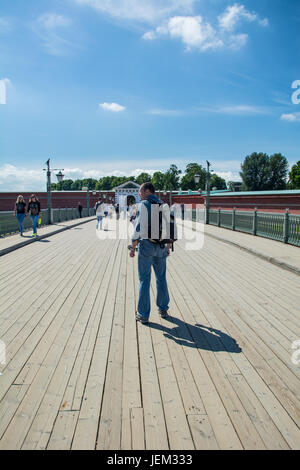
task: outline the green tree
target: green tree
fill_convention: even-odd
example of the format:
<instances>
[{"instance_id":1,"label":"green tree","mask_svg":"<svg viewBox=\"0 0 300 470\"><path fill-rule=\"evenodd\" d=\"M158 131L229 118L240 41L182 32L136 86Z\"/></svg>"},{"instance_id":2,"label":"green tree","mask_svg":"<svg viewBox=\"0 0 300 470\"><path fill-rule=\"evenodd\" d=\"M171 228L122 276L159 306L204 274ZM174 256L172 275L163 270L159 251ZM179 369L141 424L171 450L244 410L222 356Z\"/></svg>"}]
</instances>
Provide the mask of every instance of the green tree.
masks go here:
<instances>
[{"instance_id":1,"label":"green tree","mask_svg":"<svg viewBox=\"0 0 300 470\"><path fill-rule=\"evenodd\" d=\"M165 177L164 173L158 171L154 173L152 178L152 182L156 190L156 191L164 189L165 185Z\"/></svg>"},{"instance_id":2,"label":"green tree","mask_svg":"<svg viewBox=\"0 0 300 470\"><path fill-rule=\"evenodd\" d=\"M55 184L55 190L62 191L68 191L72 190L72 188L73 180L69 179L65 179L67 180L64 180Z\"/></svg>"},{"instance_id":3,"label":"green tree","mask_svg":"<svg viewBox=\"0 0 300 470\"><path fill-rule=\"evenodd\" d=\"M206 170L200 165L196 163L191 163L186 166L186 168L185 173L181 180L181 189L186 190L197 190L201 189L203 190L205 189L206 181ZM199 175L200 177L200 181L197 185L195 182L195 175Z\"/></svg>"},{"instance_id":4,"label":"green tree","mask_svg":"<svg viewBox=\"0 0 300 470\"><path fill-rule=\"evenodd\" d=\"M172 164L165 174L164 181L164 187L163 189L169 190L171 186L173 191L174 190L178 190L179 189L180 181L180 176L181 172L176 165Z\"/></svg>"},{"instance_id":5,"label":"green tree","mask_svg":"<svg viewBox=\"0 0 300 470\"><path fill-rule=\"evenodd\" d=\"M144 172L140 174L136 177L136 183L138 183L140 185L147 182L151 182L152 180L152 179L151 175L145 172Z\"/></svg>"},{"instance_id":6,"label":"green tree","mask_svg":"<svg viewBox=\"0 0 300 470\"><path fill-rule=\"evenodd\" d=\"M71 190L81 190L83 185L82 182L82 180L76 180L72 183L71 188Z\"/></svg>"},{"instance_id":7,"label":"green tree","mask_svg":"<svg viewBox=\"0 0 300 470\"><path fill-rule=\"evenodd\" d=\"M86 178L81 180L82 183L82 187L88 187L90 191L91 190L94 190L98 181L96 179L90 178Z\"/></svg>"},{"instance_id":8,"label":"green tree","mask_svg":"<svg viewBox=\"0 0 300 470\"><path fill-rule=\"evenodd\" d=\"M293 165L289 174L289 181L288 185L290 189L300 189L300 160L294 165Z\"/></svg>"},{"instance_id":9,"label":"green tree","mask_svg":"<svg viewBox=\"0 0 300 470\"><path fill-rule=\"evenodd\" d=\"M269 163L270 167L269 188L271 190L282 190L286 189L287 185L288 170L289 166L288 161L285 156L280 153L270 156Z\"/></svg>"},{"instance_id":10,"label":"green tree","mask_svg":"<svg viewBox=\"0 0 300 470\"><path fill-rule=\"evenodd\" d=\"M243 181L243 185L247 191L254 191L265 190L269 189L270 173L270 167L269 156L264 153L257 153L255 152L245 158L245 159L241 166L242 172L241 170L240 175Z\"/></svg>"},{"instance_id":11,"label":"green tree","mask_svg":"<svg viewBox=\"0 0 300 470\"><path fill-rule=\"evenodd\" d=\"M211 189L214 188L215 188L218 190L226 190L227 188L226 181L222 178L216 174L212 174L210 180L210 185Z\"/></svg>"}]
</instances>

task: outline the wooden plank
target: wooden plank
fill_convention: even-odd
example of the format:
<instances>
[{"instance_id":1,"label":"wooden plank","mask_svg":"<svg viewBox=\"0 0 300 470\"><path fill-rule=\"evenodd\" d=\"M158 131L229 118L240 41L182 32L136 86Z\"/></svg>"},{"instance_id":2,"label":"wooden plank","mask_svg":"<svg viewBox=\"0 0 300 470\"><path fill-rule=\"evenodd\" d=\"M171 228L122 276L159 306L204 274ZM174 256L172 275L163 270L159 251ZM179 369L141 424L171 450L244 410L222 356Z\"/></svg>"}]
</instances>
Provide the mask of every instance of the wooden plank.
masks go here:
<instances>
[{"instance_id":1,"label":"wooden plank","mask_svg":"<svg viewBox=\"0 0 300 470\"><path fill-rule=\"evenodd\" d=\"M124 331L124 315L126 276L126 261L128 254L124 240L119 271L118 287L115 292L115 298L110 299L112 306L114 303L114 309L112 309L113 321L105 383L99 425L97 441L97 450L108 450L112 449L116 450L121 448L122 410L122 392L123 370Z\"/></svg>"},{"instance_id":2,"label":"wooden plank","mask_svg":"<svg viewBox=\"0 0 300 470\"><path fill-rule=\"evenodd\" d=\"M140 363L140 367L142 394L142 403L144 411L145 441L147 450L168 450L169 446L162 400L159 383L151 335L149 327L138 323L138 342ZM137 262L134 263L135 275L135 291L138 292Z\"/></svg>"},{"instance_id":3,"label":"wooden plank","mask_svg":"<svg viewBox=\"0 0 300 470\"><path fill-rule=\"evenodd\" d=\"M72 295L66 299L61 309L62 314L64 321L43 363L30 386L26 395L18 409L17 413L12 420L3 438L0 448L13 449L17 449L21 447L33 420L53 374L56 368L57 362L63 351L65 343L71 332L80 312L81 306L83 301L80 295L81 288L87 283L89 283L89 274L93 267L91 262L77 284L78 291L74 291Z\"/></svg>"},{"instance_id":4,"label":"wooden plank","mask_svg":"<svg viewBox=\"0 0 300 470\"><path fill-rule=\"evenodd\" d=\"M130 408L130 421L132 450L145 450L145 440L144 438L145 434L144 427L144 423L143 408Z\"/></svg>"},{"instance_id":5,"label":"wooden plank","mask_svg":"<svg viewBox=\"0 0 300 470\"><path fill-rule=\"evenodd\" d=\"M99 253L95 258L95 265L93 270L89 275L89 285L83 287L84 296L79 300L82 304L79 315L72 331L65 346L63 353L58 362L56 368L40 406L28 432L25 440L21 449L46 449L50 433L62 400L65 389L82 343L82 338L86 330L86 326L90 319L92 307L97 293L97 289L102 270L105 270L108 259L101 259L101 264ZM106 255L111 254L107 251Z\"/></svg>"},{"instance_id":6,"label":"wooden plank","mask_svg":"<svg viewBox=\"0 0 300 470\"><path fill-rule=\"evenodd\" d=\"M238 431L239 437L245 449L261 449L265 447L259 435L251 422L240 401L227 378L228 375L234 375L237 371L236 369L233 374L228 373L225 376L224 369L226 363L224 359L224 354L229 355L224 349L219 352L212 340L212 334L205 334L202 328L196 327L189 327L190 332L194 340L200 354L212 378L220 396L235 427ZM187 308L184 314L184 318L192 325L195 319L202 322L201 311L191 295L185 300L187 303ZM177 283L178 291L183 293L187 289L189 284L186 281L189 275L186 269L181 264L181 277L180 281L177 275ZM181 282L184 278L185 285ZM174 273L172 269L172 277L174 277ZM229 356L230 362L232 361Z\"/></svg>"},{"instance_id":7,"label":"wooden plank","mask_svg":"<svg viewBox=\"0 0 300 470\"><path fill-rule=\"evenodd\" d=\"M9 356L13 357L14 353L18 350L18 345L23 343L26 331L30 331L31 325L36 326L37 321L41 319L41 313L46 310L43 307L48 301L57 288L61 288L72 268L71 258L64 258L60 261L66 266L65 270L57 274L57 266L53 263L52 271L45 280L45 288L43 284L39 284L39 288L36 284L30 289L25 298L20 299L20 302L16 302L8 309L6 314L8 317L5 324L1 325L1 330L2 336L8 346L13 340L14 342L13 347L8 347ZM19 339L17 333L21 333Z\"/></svg>"},{"instance_id":8,"label":"wooden plank","mask_svg":"<svg viewBox=\"0 0 300 470\"><path fill-rule=\"evenodd\" d=\"M284 412L281 405L274 398L270 391L266 388L263 394L259 395L261 397L259 398L268 396L268 399L263 402L266 409L271 411L271 416L286 439L292 446L296 445L298 438L298 433L293 422L288 417ZM244 325L239 321L239 317L232 314L232 301L228 303L228 299L223 296L219 303L223 310L226 305L226 315L224 314L222 319L228 321L228 317L232 317L233 321L238 322L238 329L233 330L231 324L231 331L234 331L235 337L239 342L240 346L245 350L245 347L249 348L249 329L245 333L246 342L241 334L245 329ZM264 376L268 367L264 360L259 363L256 360L255 365L260 374ZM202 291L203 296L211 290L209 282L219 282L215 278L204 285ZM276 386L279 379L276 378L276 384L272 379L272 375L269 375L269 386L273 391ZM282 394L286 392L286 386L279 395L281 402L287 403ZM253 359L253 353L257 359L257 355L256 349L251 351L250 359ZM189 259L189 267L191 270L191 276L195 278L196 273L193 274L193 270L190 263L191 259ZM241 359L240 355L236 355L234 360L238 361ZM216 292L214 288L213 294L218 302L218 295L216 298ZM280 414L282 421L281 426L278 420ZM246 378L249 383L249 377L247 374ZM207 279L202 276L203 281ZM253 387L253 380L250 385ZM200 284L198 284L198 289L200 289ZM272 401L272 407L269 406ZM222 289L220 289L220 293L222 293ZM248 353L246 357L250 357ZM277 392L275 396L279 396ZM295 406L293 411L295 413ZM202 271L204 266L202 265ZM253 337L256 338L253 333Z\"/></svg>"},{"instance_id":9,"label":"wooden plank","mask_svg":"<svg viewBox=\"0 0 300 470\"><path fill-rule=\"evenodd\" d=\"M97 286L94 293L96 297L90 296L88 300L91 308L91 316L86 328L76 360L61 403L61 409L65 411L68 410L79 410L80 408L87 378L89 373L89 369L102 316L103 308L105 301L108 282L110 282L113 262L112 253L114 250L111 245L109 250L105 248L108 245L104 245L103 259L101 256L101 273L97 275Z\"/></svg>"},{"instance_id":10,"label":"wooden plank","mask_svg":"<svg viewBox=\"0 0 300 470\"><path fill-rule=\"evenodd\" d=\"M116 295L118 276L120 265L122 246L119 241L114 253L115 258L112 258L112 275L110 281L107 286L107 291L100 327L98 331L94 350L86 385L82 399L82 403L72 445L72 450L94 450L96 446L100 412L108 357L113 317L115 295Z\"/></svg>"},{"instance_id":11,"label":"wooden plank","mask_svg":"<svg viewBox=\"0 0 300 470\"><path fill-rule=\"evenodd\" d=\"M78 419L79 411L60 411L55 422L49 441L47 448L47 450L59 450L61 451L66 450L70 450L72 442L73 433Z\"/></svg>"},{"instance_id":12,"label":"wooden plank","mask_svg":"<svg viewBox=\"0 0 300 470\"><path fill-rule=\"evenodd\" d=\"M227 376L236 391L248 415L253 422L259 433L267 448L282 449L288 448L287 444L253 391L246 381L240 374L231 374ZM223 331L229 338L231 331L227 323L220 321L220 307L207 292L206 286L197 282L197 291L198 295L201 300L201 305L210 324L213 325L215 330ZM233 359L239 367L242 359L245 365L241 372L247 371L247 367L251 367L243 353L237 354L231 353ZM231 342L228 343L222 339L224 346L231 350ZM262 394L266 394L266 389ZM191 281L189 286L191 289ZM236 386L240 383L240 387ZM267 396L269 392L267 389ZM226 329L224 326L226 323Z\"/></svg>"},{"instance_id":13,"label":"wooden plank","mask_svg":"<svg viewBox=\"0 0 300 470\"><path fill-rule=\"evenodd\" d=\"M195 445L196 450L220 450L217 442L212 428L207 415L194 414L196 415L188 415L187 417Z\"/></svg>"},{"instance_id":14,"label":"wooden plank","mask_svg":"<svg viewBox=\"0 0 300 470\"><path fill-rule=\"evenodd\" d=\"M42 351L46 354L52 343L53 339L61 327L61 322L52 320L56 319L64 321L64 312L74 297L78 296L78 291L74 289L77 281L84 275L89 263L90 259L86 258L86 263L81 266L77 265L71 273L66 278L66 284L62 288L58 295L54 295L48 298L46 303L41 308L41 322L36 325L29 336L24 332L23 338L18 338L21 345L12 359L10 359L10 351L8 348L8 361L1 380L2 385L0 393L0 399L5 394L11 384L15 381L17 383L31 383L33 377L40 366L41 352L35 353L36 358L33 362L37 364L34 368L28 359L35 349L37 345L41 342L41 338L43 338L42 343L43 347ZM46 316L42 315L45 308ZM16 348L15 343L12 347ZM46 333L45 338L42 336ZM63 304L63 309L60 308Z\"/></svg>"},{"instance_id":15,"label":"wooden plank","mask_svg":"<svg viewBox=\"0 0 300 470\"><path fill-rule=\"evenodd\" d=\"M10 388L1 403L0 410L0 443L2 437L4 434L18 407L26 393L29 385L14 385L10 387Z\"/></svg>"},{"instance_id":16,"label":"wooden plank","mask_svg":"<svg viewBox=\"0 0 300 470\"><path fill-rule=\"evenodd\" d=\"M122 405L122 422L121 445L121 450L128 450L136 448L132 443L131 421L130 416L131 410L141 409L141 390L140 383L139 360L137 338L137 330L135 316L136 307L135 296L134 273L134 261L130 257L127 251L127 266L126 289L125 319L124 338L123 378ZM144 435L140 439L144 441Z\"/></svg>"},{"instance_id":17,"label":"wooden plank","mask_svg":"<svg viewBox=\"0 0 300 470\"><path fill-rule=\"evenodd\" d=\"M151 332L160 388L161 392L170 448L175 449L189 450L194 449L194 446L186 416L186 412L182 400L172 362L167 345L167 341L161 329L155 328L151 321ZM152 278L151 301L153 310L155 305L153 291L153 276Z\"/></svg>"},{"instance_id":18,"label":"wooden plank","mask_svg":"<svg viewBox=\"0 0 300 470\"><path fill-rule=\"evenodd\" d=\"M254 271L252 277L247 266L243 266L243 263L240 263L230 275L230 289L232 293L238 290L240 294L238 299L247 305L248 315L253 319L258 319L260 330L264 330L267 335L273 337L288 350L291 343L291 339L298 331L300 334L299 321L299 309L296 313L291 314L290 329L286 328L284 318L290 316L286 313L291 307L290 298L287 298L280 307L282 296L278 280L276 285L271 289L269 284L262 279L260 281ZM220 258L213 253L210 259L214 266L221 268ZM297 290L289 297L297 298ZM251 292L255 291L255 297L251 297ZM272 291L272 298L268 293ZM277 292L273 291L277 287ZM287 337L282 334L285 333ZM226 278L228 282L228 276ZM298 298L300 302L300 296Z\"/></svg>"},{"instance_id":19,"label":"wooden plank","mask_svg":"<svg viewBox=\"0 0 300 470\"><path fill-rule=\"evenodd\" d=\"M284 378L292 392L289 399L293 402L294 398L298 400L299 392L299 381L297 377L295 377L295 369L290 360L290 353L288 354L282 351L280 345L276 344L274 345L270 339L268 339L265 345L265 336L261 336L258 325L253 331L253 326L251 321L251 325L244 326L247 328L247 334L249 339L252 338L255 342L256 346L263 356L264 360L268 359L268 364L273 368L274 372L278 375L277 384ZM247 324L247 315L241 306L235 308L236 302L234 299L239 295L237 290L235 296L231 294L228 285L228 290L226 290L226 297L225 301L231 311L236 309L238 312L237 319L243 318ZM225 276L218 271L213 275L213 269L211 269L208 275L213 277L213 281L222 286L222 290L223 292L227 282ZM190 258L191 263L190 268L195 270L195 276L198 269L198 265L194 263L192 259ZM238 302L241 303L242 301L240 297L238 297ZM247 309L252 307L247 307Z\"/></svg>"}]
</instances>

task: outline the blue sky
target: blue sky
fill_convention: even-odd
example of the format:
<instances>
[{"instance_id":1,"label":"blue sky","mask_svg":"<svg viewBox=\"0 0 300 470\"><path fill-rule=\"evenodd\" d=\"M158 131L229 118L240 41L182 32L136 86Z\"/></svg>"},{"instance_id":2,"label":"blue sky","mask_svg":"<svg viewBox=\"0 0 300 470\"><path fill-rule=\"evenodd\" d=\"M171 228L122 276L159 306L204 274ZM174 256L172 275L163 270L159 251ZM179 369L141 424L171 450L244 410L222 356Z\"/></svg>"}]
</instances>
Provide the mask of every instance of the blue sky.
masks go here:
<instances>
[{"instance_id":1,"label":"blue sky","mask_svg":"<svg viewBox=\"0 0 300 470\"><path fill-rule=\"evenodd\" d=\"M0 190L45 190L44 162L50 157L53 168L65 168L65 178L99 177L109 174L137 174L142 171L166 170L173 162L184 171L186 163L210 160L215 171L228 180L238 178L240 163L251 152L284 153L291 165L300 159L300 104L292 103L292 96L300 87L293 89L292 84L300 79L300 2L296 0L245 0L240 2L216 0L0 0Z\"/></svg>"}]
</instances>

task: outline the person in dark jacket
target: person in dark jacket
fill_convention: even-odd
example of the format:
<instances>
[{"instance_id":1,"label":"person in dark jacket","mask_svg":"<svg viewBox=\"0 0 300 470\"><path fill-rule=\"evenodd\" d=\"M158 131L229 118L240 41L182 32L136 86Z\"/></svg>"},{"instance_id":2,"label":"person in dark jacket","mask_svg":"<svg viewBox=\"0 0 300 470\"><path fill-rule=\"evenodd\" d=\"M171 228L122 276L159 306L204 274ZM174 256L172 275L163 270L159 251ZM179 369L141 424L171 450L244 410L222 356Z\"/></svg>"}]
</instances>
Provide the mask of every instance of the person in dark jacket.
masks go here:
<instances>
[{"instance_id":1,"label":"person in dark jacket","mask_svg":"<svg viewBox=\"0 0 300 470\"><path fill-rule=\"evenodd\" d=\"M148 324L150 313L150 295L151 269L153 265L155 273L157 292L156 301L160 316L164 319L168 318L169 300L169 295L166 276L166 260L170 253L170 244L162 245L158 243L154 243L150 240L148 223L151 212L151 204L163 203L155 195L155 189L151 181L140 185L139 195L141 200L137 215L135 230L132 236L132 245L129 246L130 252L130 257L134 257L137 245L138 247L138 272L140 284L139 289L139 297L136 315L136 320L144 324Z\"/></svg>"},{"instance_id":2,"label":"person in dark jacket","mask_svg":"<svg viewBox=\"0 0 300 470\"><path fill-rule=\"evenodd\" d=\"M77 206L80 218L82 217L82 211L83 207L80 202L78 202L78 206Z\"/></svg>"},{"instance_id":3,"label":"person in dark jacket","mask_svg":"<svg viewBox=\"0 0 300 470\"><path fill-rule=\"evenodd\" d=\"M30 216L32 220L33 226L33 235L31 236L36 237L37 235L37 230L38 220L41 214L41 210L40 203L36 196L37 195L32 194L29 200L28 206L27 209L27 213L31 215Z\"/></svg>"},{"instance_id":4,"label":"person in dark jacket","mask_svg":"<svg viewBox=\"0 0 300 470\"><path fill-rule=\"evenodd\" d=\"M19 195L16 201L14 210L14 214L17 218L19 224L19 228L20 236L23 236L23 223L26 216L26 203L23 196L21 195Z\"/></svg>"}]
</instances>

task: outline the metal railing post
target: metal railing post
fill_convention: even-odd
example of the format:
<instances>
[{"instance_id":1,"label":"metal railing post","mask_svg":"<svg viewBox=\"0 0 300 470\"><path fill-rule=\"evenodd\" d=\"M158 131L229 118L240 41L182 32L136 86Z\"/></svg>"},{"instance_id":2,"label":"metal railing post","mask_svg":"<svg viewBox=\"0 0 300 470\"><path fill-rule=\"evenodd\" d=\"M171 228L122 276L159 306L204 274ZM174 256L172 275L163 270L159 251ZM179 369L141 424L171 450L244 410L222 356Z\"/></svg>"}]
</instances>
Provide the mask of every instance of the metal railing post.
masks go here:
<instances>
[{"instance_id":1,"label":"metal railing post","mask_svg":"<svg viewBox=\"0 0 300 470\"><path fill-rule=\"evenodd\" d=\"M289 209L286 209L286 211L284 217L284 228L283 241L286 245L288 243L289 235Z\"/></svg>"},{"instance_id":2,"label":"metal railing post","mask_svg":"<svg viewBox=\"0 0 300 470\"><path fill-rule=\"evenodd\" d=\"M235 231L236 219L236 208L233 208L232 221L232 230Z\"/></svg>"},{"instance_id":3,"label":"metal railing post","mask_svg":"<svg viewBox=\"0 0 300 470\"><path fill-rule=\"evenodd\" d=\"M221 223L221 210L219 207L218 212L218 227L220 227Z\"/></svg>"},{"instance_id":4,"label":"metal railing post","mask_svg":"<svg viewBox=\"0 0 300 470\"><path fill-rule=\"evenodd\" d=\"M256 236L257 232L257 208L255 208L253 214L253 235Z\"/></svg>"}]
</instances>

